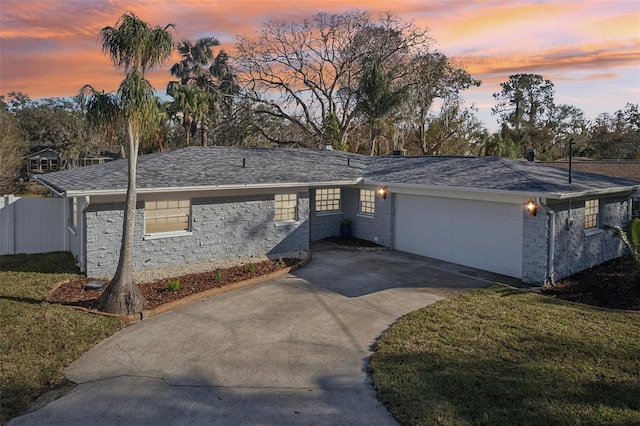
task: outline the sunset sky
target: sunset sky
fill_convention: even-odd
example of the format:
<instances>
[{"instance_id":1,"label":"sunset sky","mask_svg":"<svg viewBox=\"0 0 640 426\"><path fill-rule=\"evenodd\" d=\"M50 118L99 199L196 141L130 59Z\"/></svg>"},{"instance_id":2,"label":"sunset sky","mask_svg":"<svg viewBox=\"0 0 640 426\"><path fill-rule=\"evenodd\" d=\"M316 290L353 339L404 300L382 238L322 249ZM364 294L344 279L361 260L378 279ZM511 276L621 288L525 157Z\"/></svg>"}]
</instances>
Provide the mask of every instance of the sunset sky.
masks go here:
<instances>
[{"instance_id":1,"label":"sunset sky","mask_svg":"<svg viewBox=\"0 0 640 426\"><path fill-rule=\"evenodd\" d=\"M0 95L19 90L33 98L74 96L85 83L106 91L116 90L122 76L101 53L98 35L101 28L114 25L122 14L131 11L153 26L175 23L175 39L195 40L204 36L214 36L222 42L225 49L232 50L236 35L253 33L263 21L275 19L293 21L321 12L339 13L351 8L376 12L390 10L429 29L439 51L463 64L475 78L482 80L482 86L465 92L464 99L478 107L480 119L492 130L497 129L496 118L490 111L495 102L492 95L510 75L520 73L540 74L555 83L556 104L570 104L582 109L588 118L623 108L626 103L640 103L640 0L531 1L430 0L412 1L342 0L338 1L290 0L47 0L0 0ZM171 77L168 70L177 57L164 68L150 75L154 87L162 94Z\"/></svg>"}]
</instances>

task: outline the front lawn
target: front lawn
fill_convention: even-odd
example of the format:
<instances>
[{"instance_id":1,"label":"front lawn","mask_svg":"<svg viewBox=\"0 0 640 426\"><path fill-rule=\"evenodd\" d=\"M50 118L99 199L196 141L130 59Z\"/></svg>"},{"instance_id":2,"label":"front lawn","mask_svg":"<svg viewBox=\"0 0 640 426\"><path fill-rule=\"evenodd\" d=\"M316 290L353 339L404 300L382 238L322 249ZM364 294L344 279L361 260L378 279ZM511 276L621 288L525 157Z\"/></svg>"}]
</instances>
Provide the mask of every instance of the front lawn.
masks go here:
<instances>
[{"instance_id":1,"label":"front lawn","mask_svg":"<svg viewBox=\"0 0 640 426\"><path fill-rule=\"evenodd\" d=\"M24 410L34 398L44 391L61 383L63 368L91 347L120 328L120 323L116 320L96 315L92 315L44 302L44 297L54 284L66 279L78 278L79 274L73 258L69 253L52 253L44 255L24 255L0 256L0 425Z\"/></svg>"},{"instance_id":2,"label":"front lawn","mask_svg":"<svg viewBox=\"0 0 640 426\"><path fill-rule=\"evenodd\" d=\"M442 301L405 316L384 334L370 360L370 367L379 398L404 425L511 425L640 424L640 313L606 311L500 286L495 286Z\"/></svg>"}]
</instances>

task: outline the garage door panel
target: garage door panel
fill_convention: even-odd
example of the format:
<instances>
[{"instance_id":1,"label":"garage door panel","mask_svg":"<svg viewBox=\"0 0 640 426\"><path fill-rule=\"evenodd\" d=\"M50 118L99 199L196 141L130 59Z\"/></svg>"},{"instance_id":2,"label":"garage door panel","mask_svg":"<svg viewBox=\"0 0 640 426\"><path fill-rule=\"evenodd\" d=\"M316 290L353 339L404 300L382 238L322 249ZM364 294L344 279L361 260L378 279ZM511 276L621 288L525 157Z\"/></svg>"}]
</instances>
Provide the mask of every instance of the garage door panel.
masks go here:
<instances>
[{"instance_id":1,"label":"garage door panel","mask_svg":"<svg viewBox=\"0 0 640 426\"><path fill-rule=\"evenodd\" d=\"M480 251L485 249L486 245L486 241L483 237L479 235L459 234L455 234L453 241L453 246L459 248L463 249L463 251Z\"/></svg>"},{"instance_id":2,"label":"garage door panel","mask_svg":"<svg viewBox=\"0 0 640 426\"><path fill-rule=\"evenodd\" d=\"M511 204L458 199L397 194L396 198L395 229L395 247L399 250L517 277L521 277L522 251L522 206Z\"/></svg>"}]
</instances>

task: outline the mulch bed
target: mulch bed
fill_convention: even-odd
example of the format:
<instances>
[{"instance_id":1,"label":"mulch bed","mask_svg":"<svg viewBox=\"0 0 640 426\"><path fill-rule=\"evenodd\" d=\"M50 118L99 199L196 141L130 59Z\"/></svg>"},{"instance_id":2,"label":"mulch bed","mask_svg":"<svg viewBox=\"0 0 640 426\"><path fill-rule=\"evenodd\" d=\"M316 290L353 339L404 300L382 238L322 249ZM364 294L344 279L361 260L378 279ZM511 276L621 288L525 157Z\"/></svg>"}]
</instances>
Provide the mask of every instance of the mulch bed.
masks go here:
<instances>
[{"instance_id":1,"label":"mulch bed","mask_svg":"<svg viewBox=\"0 0 640 426\"><path fill-rule=\"evenodd\" d=\"M606 308L640 311L640 275L631 256L625 256L593 267L566 278L553 285L546 285L540 290L541 294L575 302Z\"/></svg>"},{"instance_id":2,"label":"mulch bed","mask_svg":"<svg viewBox=\"0 0 640 426\"><path fill-rule=\"evenodd\" d=\"M301 259L291 258L284 258L282 263L275 261L264 261L201 273L185 275L179 277L162 279L149 283L138 284L147 302L144 308L148 310L154 309L164 304L198 293L211 289L223 287L238 282L269 274L285 268L298 264ZM59 303L64 305L77 306L89 309L97 309L97 300L103 290L84 290L86 282L95 281L95 278L83 278L64 283L58 287L48 295L47 300L52 303ZM173 291L168 289L169 280L179 279L180 289Z\"/></svg>"},{"instance_id":3,"label":"mulch bed","mask_svg":"<svg viewBox=\"0 0 640 426\"><path fill-rule=\"evenodd\" d=\"M552 285L546 285L538 291L543 295L604 308L640 311L640 275L630 255L609 261L563 279ZM298 264L300 260L293 258L284 258L284 265L276 261L257 262L251 267L244 265L202 273L179 276L180 289L172 292L167 288L170 278L158 280L151 283L138 284L147 300L145 309L150 310L167 303L210 289L223 287L230 284L268 274L284 268ZM64 283L51 292L47 298L48 302L94 309L102 290L85 290L84 285L95 278L83 278ZM375 243L355 238L343 239L339 237L331 237L324 240L331 243L348 247L383 247Z\"/></svg>"}]
</instances>

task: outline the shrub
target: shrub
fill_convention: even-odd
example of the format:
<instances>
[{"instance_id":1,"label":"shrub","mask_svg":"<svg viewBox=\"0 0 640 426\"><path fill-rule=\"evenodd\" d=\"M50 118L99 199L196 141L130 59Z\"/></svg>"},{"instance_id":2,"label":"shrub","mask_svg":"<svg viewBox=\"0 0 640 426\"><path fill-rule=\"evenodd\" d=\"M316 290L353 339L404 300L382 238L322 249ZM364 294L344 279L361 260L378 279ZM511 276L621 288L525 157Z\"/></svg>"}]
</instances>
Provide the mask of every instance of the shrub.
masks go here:
<instances>
[{"instance_id":1,"label":"shrub","mask_svg":"<svg viewBox=\"0 0 640 426\"><path fill-rule=\"evenodd\" d=\"M280 257L277 262L279 266L285 266L285 262L282 257Z\"/></svg>"},{"instance_id":2,"label":"shrub","mask_svg":"<svg viewBox=\"0 0 640 426\"><path fill-rule=\"evenodd\" d=\"M214 280L217 281L221 280L222 279L222 275L220 270L219 268L216 272L215 277L214 275Z\"/></svg>"},{"instance_id":3,"label":"shrub","mask_svg":"<svg viewBox=\"0 0 640 426\"><path fill-rule=\"evenodd\" d=\"M252 273L255 271L256 267L256 265L252 263L250 263L247 267L247 272Z\"/></svg>"},{"instance_id":4,"label":"shrub","mask_svg":"<svg viewBox=\"0 0 640 426\"><path fill-rule=\"evenodd\" d=\"M628 222L622 227L615 225L613 226L605 225L605 229L612 230L614 235L621 239L629 249L634 260L637 268L640 272L640 218L634 218Z\"/></svg>"},{"instance_id":5,"label":"shrub","mask_svg":"<svg viewBox=\"0 0 640 426\"><path fill-rule=\"evenodd\" d=\"M172 291L176 291L180 289L180 280L178 279L169 279L167 285L167 290Z\"/></svg>"}]
</instances>

